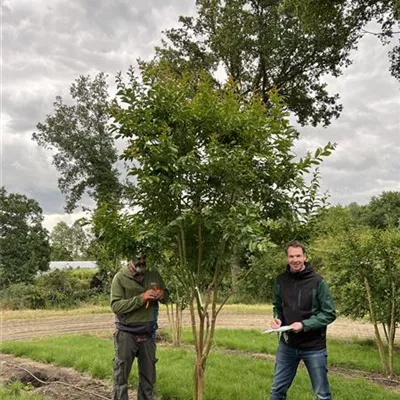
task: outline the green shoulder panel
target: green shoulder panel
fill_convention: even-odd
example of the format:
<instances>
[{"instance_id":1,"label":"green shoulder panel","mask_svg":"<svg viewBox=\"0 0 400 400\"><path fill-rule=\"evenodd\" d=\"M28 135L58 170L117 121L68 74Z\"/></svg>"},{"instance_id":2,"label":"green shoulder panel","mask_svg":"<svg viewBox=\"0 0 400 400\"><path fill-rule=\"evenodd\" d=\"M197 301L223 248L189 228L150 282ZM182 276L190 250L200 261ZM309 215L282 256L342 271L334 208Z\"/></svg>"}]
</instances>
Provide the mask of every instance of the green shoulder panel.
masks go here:
<instances>
[{"instance_id":1,"label":"green shoulder panel","mask_svg":"<svg viewBox=\"0 0 400 400\"><path fill-rule=\"evenodd\" d=\"M313 315L308 319L302 321L304 327L304 331L314 330L323 328L333 322L336 318L336 313L333 300L327 283L325 280L321 280L318 286L318 288L313 294Z\"/></svg>"},{"instance_id":2,"label":"green shoulder panel","mask_svg":"<svg viewBox=\"0 0 400 400\"><path fill-rule=\"evenodd\" d=\"M282 320L282 304L281 295L280 293L281 289L279 284L277 280L275 280L273 291L273 314L274 318L278 318Z\"/></svg>"}]
</instances>

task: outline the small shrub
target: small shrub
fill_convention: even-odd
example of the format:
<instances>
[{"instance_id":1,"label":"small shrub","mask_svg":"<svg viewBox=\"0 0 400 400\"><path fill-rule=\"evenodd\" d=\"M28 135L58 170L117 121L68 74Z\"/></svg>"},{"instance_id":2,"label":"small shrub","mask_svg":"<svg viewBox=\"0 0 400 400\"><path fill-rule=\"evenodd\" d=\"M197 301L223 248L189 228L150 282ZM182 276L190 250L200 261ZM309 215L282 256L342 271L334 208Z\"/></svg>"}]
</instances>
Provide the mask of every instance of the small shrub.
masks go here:
<instances>
[{"instance_id":1,"label":"small shrub","mask_svg":"<svg viewBox=\"0 0 400 400\"><path fill-rule=\"evenodd\" d=\"M10 286L4 290L0 298L1 303L4 308L15 309L60 308L69 308L79 306L85 303L95 303L104 302L104 295L96 288L90 288L91 277L93 276L93 271L88 272L86 271L82 274L78 274L73 270L55 270L37 278L34 284L15 284Z\"/></svg>"},{"instance_id":2,"label":"small shrub","mask_svg":"<svg viewBox=\"0 0 400 400\"><path fill-rule=\"evenodd\" d=\"M33 309L44 308L46 304L46 295L45 291L41 288L33 284L21 284L14 284L3 290L1 298L2 307L6 308L15 309L27 309L25 308Z\"/></svg>"}]
</instances>

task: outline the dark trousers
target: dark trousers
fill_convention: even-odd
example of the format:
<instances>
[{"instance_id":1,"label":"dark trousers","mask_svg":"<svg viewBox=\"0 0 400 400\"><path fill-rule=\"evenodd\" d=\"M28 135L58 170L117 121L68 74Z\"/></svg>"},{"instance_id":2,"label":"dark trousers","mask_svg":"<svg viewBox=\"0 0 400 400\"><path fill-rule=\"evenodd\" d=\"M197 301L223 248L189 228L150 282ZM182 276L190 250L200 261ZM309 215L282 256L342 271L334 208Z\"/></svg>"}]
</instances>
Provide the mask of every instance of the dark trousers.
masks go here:
<instances>
[{"instance_id":1,"label":"dark trousers","mask_svg":"<svg viewBox=\"0 0 400 400\"><path fill-rule=\"evenodd\" d=\"M114 334L114 346L115 350L114 367L114 389L113 400L128 400L128 379L135 356L138 360L139 382L137 400L153 400L153 385L156 380L156 371L155 367L156 359L155 355L156 351L156 345L154 339L150 338L144 340L131 333L117 330Z\"/></svg>"}]
</instances>

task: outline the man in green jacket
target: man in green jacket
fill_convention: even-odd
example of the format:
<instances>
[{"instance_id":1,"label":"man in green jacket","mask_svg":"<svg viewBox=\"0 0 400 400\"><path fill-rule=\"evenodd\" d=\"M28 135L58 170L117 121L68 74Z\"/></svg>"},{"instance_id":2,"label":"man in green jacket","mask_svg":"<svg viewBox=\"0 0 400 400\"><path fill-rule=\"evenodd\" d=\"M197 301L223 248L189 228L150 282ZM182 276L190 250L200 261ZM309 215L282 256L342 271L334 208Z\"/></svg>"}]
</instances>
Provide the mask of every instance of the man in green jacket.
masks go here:
<instances>
[{"instance_id":1,"label":"man in green jacket","mask_svg":"<svg viewBox=\"0 0 400 400\"><path fill-rule=\"evenodd\" d=\"M273 329L284 327L288 329L282 333L276 356L275 371L270 400L285 400L287 392L295 376L299 362L303 360L309 374L315 396L320 400L332 400L327 375L327 361L326 338L327 325L333 322L336 317L334 304L326 281L312 269L311 265L306 262L306 255L304 247L299 241L293 241L286 246L287 266L286 271L277 277L274 287L273 298L273 304L274 318L271 325Z\"/></svg>"},{"instance_id":2,"label":"man in green jacket","mask_svg":"<svg viewBox=\"0 0 400 400\"><path fill-rule=\"evenodd\" d=\"M156 379L156 352L155 335L157 328L159 302L166 303L168 299L168 291L158 271L146 269L146 255L140 254L133 260L129 261L127 267L122 268L114 277L111 288L111 308L115 315L116 331L114 335L115 358L114 363L114 400L128 400L128 379L134 359L138 359L139 382L137 400L153 400L153 385Z\"/></svg>"}]
</instances>

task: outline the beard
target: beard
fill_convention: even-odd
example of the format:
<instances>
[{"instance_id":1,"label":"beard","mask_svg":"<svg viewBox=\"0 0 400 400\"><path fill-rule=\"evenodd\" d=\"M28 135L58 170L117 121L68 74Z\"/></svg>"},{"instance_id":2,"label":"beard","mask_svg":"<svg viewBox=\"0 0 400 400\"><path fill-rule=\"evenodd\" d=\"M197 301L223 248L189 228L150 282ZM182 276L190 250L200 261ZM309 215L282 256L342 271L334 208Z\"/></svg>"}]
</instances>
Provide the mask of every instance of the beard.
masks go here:
<instances>
[{"instance_id":1,"label":"beard","mask_svg":"<svg viewBox=\"0 0 400 400\"><path fill-rule=\"evenodd\" d=\"M138 265L134 267L134 268L137 273L144 273L144 272L146 268L146 266L144 265Z\"/></svg>"}]
</instances>

